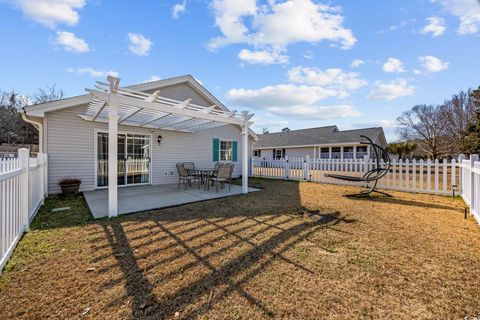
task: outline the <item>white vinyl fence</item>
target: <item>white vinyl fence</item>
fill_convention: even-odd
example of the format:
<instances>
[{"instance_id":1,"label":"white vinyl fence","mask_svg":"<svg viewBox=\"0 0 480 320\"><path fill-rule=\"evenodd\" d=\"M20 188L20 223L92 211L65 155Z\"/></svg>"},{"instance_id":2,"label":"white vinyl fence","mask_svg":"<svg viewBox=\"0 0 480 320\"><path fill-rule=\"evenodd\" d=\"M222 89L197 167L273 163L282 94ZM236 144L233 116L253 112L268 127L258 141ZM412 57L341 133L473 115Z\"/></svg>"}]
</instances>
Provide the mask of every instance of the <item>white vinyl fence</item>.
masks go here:
<instances>
[{"instance_id":1,"label":"white vinyl fence","mask_svg":"<svg viewBox=\"0 0 480 320\"><path fill-rule=\"evenodd\" d=\"M18 158L0 159L0 273L8 261L23 233L27 231L30 223L33 219L47 194L47 155L42 153L38 153L36 158L30 158L28 149L18 149Z\"/></svg>"},{"instance_id":2,"label":"white vinyl fence","mask_svg":"<svg viewBox=\"0 0 480 320\"><path fill-rule=\"evenodd\" d=\"M465 202L470 208L470 212L476 219L479 224L480 222L480 163L478 155L474 155L467 159L461 159L460 162L461 173L460 177L461 183L461 195Z\"/></svg>"},{"instance_id":3,"label":"white vinyl fence","mask_svg":"<svg viewBox=\"0 0 480 320\"><path fill-rule=\"evenodd\" d=\"M374 160L366 157L362 159L313 159L307 158L266 159L252 158L252 176L257 177L292 180L300 180L331 184L361 186L366 186L366 182L352 182L326 177L325 174L338 174L354 176L361 176L375 165ZM383 189L412 192L443 194L451 194L458 189L459 179L459 172L456 160L449 161L413 160L393 160L390 172L379 181L377 187Z\"/></svg>"}]
</instances>

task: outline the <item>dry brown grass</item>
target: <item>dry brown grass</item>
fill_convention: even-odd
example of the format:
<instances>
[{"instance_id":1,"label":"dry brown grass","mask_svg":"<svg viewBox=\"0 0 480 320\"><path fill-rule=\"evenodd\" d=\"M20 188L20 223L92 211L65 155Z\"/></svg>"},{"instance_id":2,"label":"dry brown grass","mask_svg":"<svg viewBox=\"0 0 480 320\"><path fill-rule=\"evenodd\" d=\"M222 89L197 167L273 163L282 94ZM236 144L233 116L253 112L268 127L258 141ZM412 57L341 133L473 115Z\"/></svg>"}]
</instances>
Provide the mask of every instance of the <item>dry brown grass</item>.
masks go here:
<instances>
[{"instance_id":1,"label":"dry brown grass","mask_svg":"<svg viewBox=\"0 0 480 320\"><path fill-rule=\"evenodd\" d=\"M72 199L74 215L60 219L61 223L48 223L54 217L47 213L49 206L40 214L32 231L23 238L0 282L0 318L39 319L136 319L187 318L210 319L324 319L384 318L403 319L453 319L480 315L480 228L471 218L463 220L463 201L446 197L395 193L393 199L379 198L375 200L345 198L356 188L308 183L256 180L254 184L265 188L261 192L187 205L180 207L128 215L114 220L92 221L85 214L82 199Z\"/></svg>"}]
</instances>

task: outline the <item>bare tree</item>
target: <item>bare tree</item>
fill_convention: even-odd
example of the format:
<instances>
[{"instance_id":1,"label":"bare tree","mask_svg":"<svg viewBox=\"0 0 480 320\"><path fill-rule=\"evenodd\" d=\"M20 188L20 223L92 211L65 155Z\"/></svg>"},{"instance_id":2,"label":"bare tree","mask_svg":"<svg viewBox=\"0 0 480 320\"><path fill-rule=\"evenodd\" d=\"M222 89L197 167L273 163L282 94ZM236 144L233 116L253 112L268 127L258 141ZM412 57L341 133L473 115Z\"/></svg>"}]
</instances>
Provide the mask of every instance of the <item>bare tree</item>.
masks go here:
<instances>
[{"instance_id":1,"label":"bare tree","mask_svg":"<svg viewBox=\"0 0 480 320\"><path fill-rule=\"evenodd\" d=\"M28 97L17 94L15 91L0 92L0 143L14 144L18 143L29 144L36 140L37 134L36 130L31 126L33 125L24 122L18 112L22 108L27 105L29 100Z\"/></svg>"},{"instance_id":2,"label":"bare tree","mask_svg":"<svg viewBox=\"0 0 480 320\"><path fill-rule=\"evenodd\" d=\"M446 136L448 137L450 149L456 152L466 152L465 148L466 142L466 130L476 123L476 113L475 115L476 107L474 97L470 89L467 91L461 91L457 94L453 95L451 99L445 101L443 105L440 107L440 111L446 122L445 131Z\"/></svg>"},{"instance_id":3,"label":"bare tree","mask_svg":"<svg viewBox=\"0 0 480 320\"><path fill-rule=\"evenodd\" d=\"M35 104L39 104L48 102L62 99L64 97L64 93L62 89L57 89L55 84L52 86L48 86L45 88L39 88L37 93L33 96L33 99Z\"/></svg>"},{"instance_id":4,"label":"bare tree","mask_svg":"<svg viewBox=\"0 0 480 320\"><path fill-rule=\"evenodd\" d=\"M0 143L15 144L19 143L24 144L34 144L38 143L38 132L31 124L24 122L19 112L26 106L35 103L43 103L61 99L64 95L63 90L55 88L57 86L51 86L44 89L39 89L32 99L27 96L18 94L14 91L0 91Z\"/></svg>"},{"instance_id":5,"label":"bare tree","mask_svg":"<svg viewBox=\"0 0 480 320\"><path fill-rule=\"evenodd\" d=\"M430 157L434 159L447 152L447 144L445 143L446 123L446 119L442 114L440 108L430 105L416 105L410 110L403 113L397 120L399 124L399 133L402 138L409 141L414 141L418 143L418 147Z\"/></svg>"}]
</instances>

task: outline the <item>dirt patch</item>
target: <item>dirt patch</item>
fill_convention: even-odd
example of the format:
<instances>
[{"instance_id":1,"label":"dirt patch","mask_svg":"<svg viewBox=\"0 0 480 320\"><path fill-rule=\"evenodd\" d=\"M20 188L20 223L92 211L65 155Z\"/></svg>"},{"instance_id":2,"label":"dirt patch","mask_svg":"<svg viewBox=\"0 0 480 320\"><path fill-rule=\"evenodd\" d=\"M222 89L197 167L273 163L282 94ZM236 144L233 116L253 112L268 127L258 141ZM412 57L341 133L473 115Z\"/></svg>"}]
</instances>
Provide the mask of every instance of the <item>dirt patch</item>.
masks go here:
<instances>
[{"instance_id":1,"label":"dirt patch","mask_svg":"<svg viewBox=\"0 0 480 320\"><path fill-rule=\"evenodd\" d=\"M391 192L395 198L378 197L374 200L349 198L344 196L358 190L350 187L255 179L252 183L264 191L166 209L128 215L112 220L93 221L81 198L49 199L29 232L20 243L0 282L0 318L37 319L267 319L333 319L374 318L421 319L458 318L480 315L480 227L471 219L463 220L463 202L457 198ZM51 213L51 207L71 206L71 211Z\"/></svg>"}]
</instances>

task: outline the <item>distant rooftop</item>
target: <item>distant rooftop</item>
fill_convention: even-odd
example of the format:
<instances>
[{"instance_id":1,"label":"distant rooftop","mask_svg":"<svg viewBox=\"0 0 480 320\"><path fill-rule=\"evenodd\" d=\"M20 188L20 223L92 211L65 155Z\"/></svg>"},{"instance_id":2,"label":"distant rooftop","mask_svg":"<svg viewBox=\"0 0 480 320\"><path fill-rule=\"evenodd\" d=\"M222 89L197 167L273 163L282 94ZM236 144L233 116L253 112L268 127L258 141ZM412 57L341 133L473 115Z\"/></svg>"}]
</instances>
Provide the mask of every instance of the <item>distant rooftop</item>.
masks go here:
<instances>
[{"instance_id":1,"label":"distant rooftop","mask_svg":"<svg viewBox=\"0 0 480 320\"><path fill-rule=\"evenodd\" d=\"M386 143L382 127L376 127L341 131L334 125L332 126L328 126L295 130L284 132L268 133L259 135L259 139L252 147L257 148L288 147L291 146L304 146L330 144L358 143L365 140L360 137L361 134L370 137L373 141L384 145Z\"/></svg>"}]
</instances>

